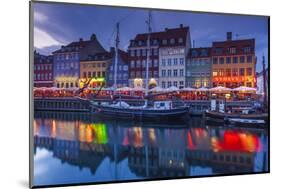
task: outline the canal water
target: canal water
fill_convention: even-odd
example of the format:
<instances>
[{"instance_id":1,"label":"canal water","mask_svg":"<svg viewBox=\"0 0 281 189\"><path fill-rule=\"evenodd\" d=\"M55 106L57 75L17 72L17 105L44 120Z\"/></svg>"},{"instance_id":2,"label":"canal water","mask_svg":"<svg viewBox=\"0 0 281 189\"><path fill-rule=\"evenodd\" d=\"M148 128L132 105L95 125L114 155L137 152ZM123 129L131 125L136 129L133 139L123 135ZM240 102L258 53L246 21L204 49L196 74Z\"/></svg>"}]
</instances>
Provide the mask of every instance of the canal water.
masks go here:
<instances>
[{"instance_id":1,"label":"canal water","mask_svg":"<svg viewBox=\"0 0 281 189\"><path fill-rule=\"evenodd\" d=\"M111 181L183 177L196 176L264 172L268 172L268 132L263 130L244 130L207 124L201 117L192 117L184 122L170 123L136 122L125 120L105 120L89 114L43 112L35 112L34 127L34 182L35 186L48 185L95 182L106 182Z\"/></svg>"}]
</instances>

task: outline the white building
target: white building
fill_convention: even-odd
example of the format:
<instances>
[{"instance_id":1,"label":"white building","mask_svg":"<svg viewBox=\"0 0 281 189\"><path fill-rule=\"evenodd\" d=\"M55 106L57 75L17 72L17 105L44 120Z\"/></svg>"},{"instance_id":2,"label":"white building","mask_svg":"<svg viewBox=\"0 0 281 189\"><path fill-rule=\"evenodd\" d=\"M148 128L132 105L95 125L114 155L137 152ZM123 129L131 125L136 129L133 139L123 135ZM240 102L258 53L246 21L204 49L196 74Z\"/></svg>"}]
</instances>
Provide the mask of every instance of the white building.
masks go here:
<instances>
[{"instance_id":1,"label":"white building","mask_svg":"<svg viewBox=\"0 0 281 189\"><path fill-rule=\"evenodd\" d=\"M187 48L183 47L179 47L178 46L174 47L164 47L159 49L159 61L160 59L159 66L159 83L162 88L168 88L172 86L174 86L180 88L184 88L186 84L184 83L186 82L185 75L186 70L185 69L186 56L187 52Z\"/></svg>"}]
</instances>

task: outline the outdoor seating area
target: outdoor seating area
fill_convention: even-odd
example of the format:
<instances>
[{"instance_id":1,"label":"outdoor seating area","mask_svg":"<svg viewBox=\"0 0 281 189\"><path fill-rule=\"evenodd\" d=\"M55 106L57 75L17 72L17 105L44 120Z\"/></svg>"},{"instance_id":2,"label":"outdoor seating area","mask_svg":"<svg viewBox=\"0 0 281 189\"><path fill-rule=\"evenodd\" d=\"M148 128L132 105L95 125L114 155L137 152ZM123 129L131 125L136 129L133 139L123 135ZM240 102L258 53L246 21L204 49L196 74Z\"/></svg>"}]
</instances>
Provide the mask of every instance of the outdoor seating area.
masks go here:
<instances>
[{"instance_id":1,"label":"outdoor seating area","mask_svg":"<svg viewBox=\"0 0 281 189\"><path fill-rule=\"evenodd\" d=\"M203 87L199 88L192 88L188 87L180 89L173 86L165 89L158 86L149 89L149 96L154 96L155 95L158 100L162 100L171 98L175 96L183 100L205 100L216 99L237 100L241 100L258 99L258 96L256 92L256 88L247 87L243 86L233 89L220 86L212 88L207 88ZM69 88L63 88L49 87L51 88L44 87L38 88L34 87L33 91L34 93L34 97L71 97L78 96L88 98L95 96L95 98L111 98L112 95L118 95L128 97L145 97L145 89L141 87L137 87L133 88L127 87L117 88L116 91L113 87L105 88L88 88L84 89L81 93L78 93L79 88L75 87Z\"/></svg>"}]
</instances>

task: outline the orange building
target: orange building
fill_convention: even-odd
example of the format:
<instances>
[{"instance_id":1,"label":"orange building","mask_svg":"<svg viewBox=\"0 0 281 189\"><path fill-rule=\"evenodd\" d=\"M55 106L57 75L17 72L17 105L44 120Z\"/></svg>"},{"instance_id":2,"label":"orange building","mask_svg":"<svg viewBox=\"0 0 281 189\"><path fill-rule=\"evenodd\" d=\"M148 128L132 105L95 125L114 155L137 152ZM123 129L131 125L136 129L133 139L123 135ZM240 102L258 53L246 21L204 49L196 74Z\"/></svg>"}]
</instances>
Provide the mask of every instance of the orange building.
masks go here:
<instances>
[{"instance_id":1,"label":"orange building","mask_svg":"<svg viewBox=\"0 0 281 189\"><path fill-rule=\"evenodd\" d=\"M212 79L213 87L220 86L232 88L239 87L239 86L256 87L256 67L255 44L255 39L232 40L232 33L227 31L227 41L213 42L212 49Z\"/></svg>"}]
</instances>

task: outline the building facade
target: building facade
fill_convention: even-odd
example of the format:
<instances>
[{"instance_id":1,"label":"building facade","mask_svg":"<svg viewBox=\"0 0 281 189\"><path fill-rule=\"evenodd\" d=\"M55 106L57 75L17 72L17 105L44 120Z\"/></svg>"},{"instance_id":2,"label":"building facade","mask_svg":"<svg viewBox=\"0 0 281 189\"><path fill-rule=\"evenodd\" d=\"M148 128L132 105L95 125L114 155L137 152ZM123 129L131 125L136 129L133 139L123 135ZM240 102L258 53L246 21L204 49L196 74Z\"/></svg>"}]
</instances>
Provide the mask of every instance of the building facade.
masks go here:
<instances>
[{"instance_id":1,"label":"building facade","mask_svg":"<svg viewBox=\"0 0 281 189\"><path fill-rule=\"evenodd\" d=\"M49 56L42 55L35 51L34 52L34 87L52 87L53 85L53 56L49 55Z\"/></svg>"},{"instance_id":2,"label":"building facade","mask_svg":"<svg viewBox=\"0 0 281 189\"><path fill-rule=\"evenodd\" d=\"M129 71L128 73L129 68L128 61L128 54L125 52L119 49L118 54L117 72L116 83L117 87L125 87L129 85ZM114 83L115 65L115 49L113 48L111 48L111 54L112 58L107 69L106 73L106 81L107 87L114 87Z\"/></svg>"},{"instance_id":3,"label":"building facade","mask_svg":"<svg viewBox=\"0 0 281 189\"><path fill-rule=\"evenodd\" d=\"M104 48L101 45L94 34L93 33L90 39L85 41L81 38L77 41L71 43L65 46L63 46L58 50L54 52L53 51L54 59L54 86L61 88L78 87L79 85L80 71L80 61L87 60L90 55L94 55L97 53L101 53L106 52Z\"/></svg>"},{"instance_id":4,"label":"building facade","mask_svg":"<svg viewBox=\"0 0 281 189\"><path fill-rule=\"evenodd\" d=\"M211 52L211 48L207 47L205 48L191 48L187 56L186 73L186 86L196 88L205 87L209 88L212 87L211 76L212 71Z\"/></svg>"},{"instance_id":5,"label":"building facade","mask_svg":"<svg viewBox=\"0 0 281 189\"><path fill-rule=\"evenodd\" d=\"M97 53L94 55L89 55L88 58L80 61L80 87L82 87L84 82L82 81L86 81L91 78L93 82L90 83L89 86L94 88L95 87L99 86L105 82L106 74L107 69L112 57L110 53L109 52L106 52L102 53Z\"/></svg>"},{"instance_id":6,"label":"building facade","mask_svg":"<svg viewBox=\"0 0 281 189\"><path fill-rule=\"evenodd\" d=\"M227 36L227 41L213 42L212 49L212 82L214 87L218 86L222 86L226 87L233 88L241 86L254 87L256 86L256 75L255 77L256 69L255 44L255 39L232 40L232 33L228 31Z\"/></svg>"},{"instance_id":7,"label":"building facade","mask_svg":"<svg viewBox=\"0 0 281 189\"><path fill-rule=\"evenodd\" d=\"M169 29L165 29L165 31L160 32L156 32L150 33L150 45L149 68L149 81L148 83L150 88L159 85L160 79L160 58L167 59L171 58L178 59L178 70L181 68L180 59L182 56L185 62L185 56L181 54L185 52L182 51L184 48L186 53L186 47L189 47L190 42L189 29L188 27L183 27L181 24L179 28ZM148 34L146 33L144 34L139 34L132 40L130 42L128 49L129 73L129 87L145 87L146 70L147 50L147 40ZM166 81L167 80L163 79L167 77L161 78ZM179 77L180 73L176 76ZM183 64L183 69L185 69L184 66Z\"/></svg>"}]
</instances>

